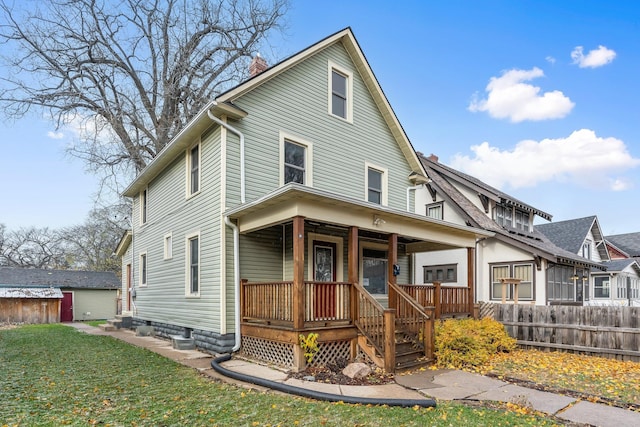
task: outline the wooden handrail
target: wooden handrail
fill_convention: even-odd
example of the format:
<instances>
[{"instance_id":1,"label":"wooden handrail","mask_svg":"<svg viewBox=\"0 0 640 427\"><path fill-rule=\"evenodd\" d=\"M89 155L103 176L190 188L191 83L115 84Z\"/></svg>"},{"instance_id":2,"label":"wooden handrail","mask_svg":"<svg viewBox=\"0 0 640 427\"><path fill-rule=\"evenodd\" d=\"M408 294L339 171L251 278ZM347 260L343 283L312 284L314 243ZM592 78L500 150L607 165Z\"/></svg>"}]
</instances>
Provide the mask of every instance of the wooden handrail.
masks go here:
<instances>
[{"instance_id":1,"label":"wooden handrail","mask_svg":"<svg viewBox=\"0 0 640 427\"><path fill-rule=\"evenodd\" d=\"M360 285L354 282L353 288L356 292L358 309L357 316L354 320L354 324L362 334L381 356L385 357L385 337L384 333L385 317L385 308Z\"/></svg>"},{"instance_id":2,"label":"wooden handrail","mask_svg":"<svg viewBox=\"0 0 640 427\"><path fill-rule=\"evenodd\" d=\"M388 286L396 292L397 299L396 302L396 310L397 316L395 321L398 328L413 337L415 344L421 343L425 356L433 359L434 347L434 316L428 314L424 307L420 304L408 293L400 286L388 282Z\"/></svg>"}]
</instances>

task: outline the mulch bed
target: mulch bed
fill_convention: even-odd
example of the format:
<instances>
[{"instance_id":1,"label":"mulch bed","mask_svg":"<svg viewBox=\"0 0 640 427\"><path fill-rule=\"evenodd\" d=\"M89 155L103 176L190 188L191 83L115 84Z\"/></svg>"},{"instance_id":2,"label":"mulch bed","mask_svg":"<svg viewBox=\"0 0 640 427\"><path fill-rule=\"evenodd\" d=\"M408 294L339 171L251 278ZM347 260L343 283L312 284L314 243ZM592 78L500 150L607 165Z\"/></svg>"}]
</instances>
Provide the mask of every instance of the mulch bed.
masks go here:
<instances>
[{"instance_id":1,"label":"mulch bed","mask_svg":"<svg viewBox=\"0 0 640 427\"><path fill-rule=\"evenodd\" d=\"M387 374L375 366L371 366L372 371L371 374L363 378L351 378L343 374L342 371L346 365L345 363L337 363L335 364L327 364L327 366L314 366L308 367L303 371L289 373L288 377L303 380L307 377L311 376L315 378L315 382L342 385L381 385L395 382L393 374Z\"/></svg>"}]
</instances>

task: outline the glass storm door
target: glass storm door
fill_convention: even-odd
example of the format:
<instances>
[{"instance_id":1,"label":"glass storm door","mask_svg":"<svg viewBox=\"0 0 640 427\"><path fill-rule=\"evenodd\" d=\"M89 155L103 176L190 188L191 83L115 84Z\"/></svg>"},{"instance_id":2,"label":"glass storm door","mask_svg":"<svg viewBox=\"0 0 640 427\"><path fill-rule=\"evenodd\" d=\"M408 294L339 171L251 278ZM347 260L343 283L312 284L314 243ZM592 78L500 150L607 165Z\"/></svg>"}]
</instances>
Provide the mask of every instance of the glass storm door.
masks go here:
<instances>
[{"instance_id":1,"label":"glass storm door","mask_svg":"<svg viewBox=\"0 0 640 427\"><path fill-rule=\"evenodd\" d=\"M372 294L387 294L387 284L388 264L386 251L367 249L363 249L363 286Z\"/></svg>"}]
</instances>

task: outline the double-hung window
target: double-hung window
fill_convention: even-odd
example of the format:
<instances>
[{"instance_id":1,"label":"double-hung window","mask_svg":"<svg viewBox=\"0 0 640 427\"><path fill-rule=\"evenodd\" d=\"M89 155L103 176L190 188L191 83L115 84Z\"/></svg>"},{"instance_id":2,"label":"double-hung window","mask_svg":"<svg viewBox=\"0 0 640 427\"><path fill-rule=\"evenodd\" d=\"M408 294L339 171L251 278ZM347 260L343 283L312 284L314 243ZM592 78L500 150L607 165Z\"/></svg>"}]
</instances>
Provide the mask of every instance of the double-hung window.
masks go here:
<instances>
[{"instance_id":1,"label":"double-hung window","mask_svg":"<svg viewBox=\"0 0 640 427\"><path fill-rule=\"evenodd\" d=\"M352 121L352 94L353 76L351 72L329 61L328 73L329 87L328 93L329 97L329 113L334 116L338 117L350 122Z\"/></svg>"},{"instance_id":2,"label":"double-hung window","mask_svg":"<svg viewBox=\"0 0 640 427\"><path fill-rule=\"evenodd\" d=\"M140 268L139 277L139 285L142 286L147 286L147 268L148 270L147 261L147 254L142 252L139 256L139 264Z\"/></svg>"},{"instance_id":3,"label":"double-hung window","mask_svg":"<svg viewBox=\"0 0 640 427\"><path fill-rule=\"evenodd\" d=\"M491 294L491 298L495 300L501 299L503 289L501 279L521 279L518 288L518 298L521 300L533 300L533 275L534 273L533 264L527 263L504 263L506 264L494 265L491 266L491 279L492 285ZM511 285L507 285L505 290L506 292L505 298L510 300L514 298L515 287Z\"/></svg>"},{"instance_id":4,"label":"double-hung window","mask_svg":"<svg viewBox=\"0 0 640 427\"><path fill-rule=\"evenodd\" d=\"M610 276L594 276L594 298L610 298Z\"/></svg>"},{"instance_id":5,"label":"double-hung window","mask_svg":"<svg viewBox=\"0 0 640 427\"><path fill-rule=\"evenodd\" d=\"M313 185L313 172L312 174L313 156L312 143L304 140L298 137L281 131L279 136L280 142L280 186L290 183L296 183L311 186Z\"/></svg>"},{"instance_id":6,"label":"double-hung window","mask_svg":"<svg viewBox=\"0 0 640 427\"><path fill-rule=\"evenodd\" d=\"M186 274L187 278L186 289L186 294L189 296L199 296L200 290L200 249L199 234L194 234L187 236L186 247Z\"/></svg>"},{"instance_id":7,"label":"double-hung window","mask_svg":"<svg viewBox=\"0 0 640 427\"><path fill-rule=\"evenodd\" d=\"M515 218L516 229L521 230L528 233L530 231L529 222L529 217L530 219L529 213L523 211L517 210L516 209Z\"/></svg>"},{"instance_id":8,"label":"double-hung window","mask_svg":"<svg viewBox=\"0 0 640 427\"><path fill-rule=\"evenodd\" d=\"M431 204L426 205L426 216L431 218L443 220L443 205L442 201L437 203Z\"/></svg>"},{"instance_id":9,"label":"double-hung window","mask_svg":"<svg viewBox=\"0 0 640 427\"><path fill-rule=\"evenodd\" d=\"M385 206L387 205L388 189L387 191L388 181L387 169L365 162L365 197L367 201L377 204Z\"/></svg>"},{"instance_id":10,"label":"double-hung window","mask_svg":"<svg viewBox=\"0 0 640 427\"><path fill-rule=\"evenodd\" d=\"M188 195L192 195L200 191L200 148L200 144L197 144L188 151L187 161L188 185Z\"/></svg>"}]
</instances>

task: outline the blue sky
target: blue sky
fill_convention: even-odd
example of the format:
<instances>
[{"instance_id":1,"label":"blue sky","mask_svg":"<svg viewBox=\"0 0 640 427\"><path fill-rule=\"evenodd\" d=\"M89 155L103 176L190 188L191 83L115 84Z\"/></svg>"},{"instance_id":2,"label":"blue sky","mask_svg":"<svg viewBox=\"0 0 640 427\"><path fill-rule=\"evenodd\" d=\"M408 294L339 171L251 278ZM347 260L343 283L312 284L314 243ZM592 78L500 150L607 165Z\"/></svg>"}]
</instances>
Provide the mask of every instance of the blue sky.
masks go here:
<instances>
[{"instance_id":1,"label":"blue sky","mask_svg":"<svg viewBox=\"0 0 640 427\"><path fill-rule=\"evenodd\" d=\"M452 1L400 2L378 1L293 1L285 37L274 37L261 53L271 64L345 27L350 26L416 151L437 155L442 162L473 175L535 207L553 215L555 221L597 215L605 235L640 231L637 213L640 209L640 110L637 106L640 90L640 4L630 1ZM65 158L63 147L70 142L71 135L53 133L53 126L32 117L17 123L0 122L3 136L0 140L0 186L4 201L0 205L0 222L11 228L34 225L54 228L81 223L92 205L97 183L78 160Z\"/></svg>"}]
</instances>

